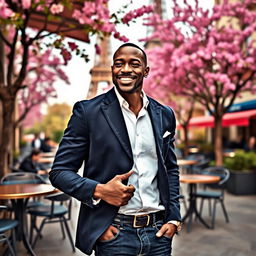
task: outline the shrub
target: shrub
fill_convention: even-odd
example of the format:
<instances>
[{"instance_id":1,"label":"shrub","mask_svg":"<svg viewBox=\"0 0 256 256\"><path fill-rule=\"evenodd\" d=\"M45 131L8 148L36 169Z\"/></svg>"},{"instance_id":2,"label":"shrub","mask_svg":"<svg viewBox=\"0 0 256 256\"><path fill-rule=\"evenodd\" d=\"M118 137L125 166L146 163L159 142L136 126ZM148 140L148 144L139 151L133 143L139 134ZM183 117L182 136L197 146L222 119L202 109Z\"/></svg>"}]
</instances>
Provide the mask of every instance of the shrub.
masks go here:
<instances>
[{"instance_id":1,"label":"shrub","mask_svg":"<svg viewBox=\"0 0 256 256\"><path fill-rule=\"evenodd\" d=\"M228 157L224 158L224 166L228 168L229 170L234 171L245 171L249 172L255 170L256 170L256 152L250 151L251 152L246 152L242 150L238 150L236 151L235 152L235 156L233 157Z\"/></svg>"}]
</instances>

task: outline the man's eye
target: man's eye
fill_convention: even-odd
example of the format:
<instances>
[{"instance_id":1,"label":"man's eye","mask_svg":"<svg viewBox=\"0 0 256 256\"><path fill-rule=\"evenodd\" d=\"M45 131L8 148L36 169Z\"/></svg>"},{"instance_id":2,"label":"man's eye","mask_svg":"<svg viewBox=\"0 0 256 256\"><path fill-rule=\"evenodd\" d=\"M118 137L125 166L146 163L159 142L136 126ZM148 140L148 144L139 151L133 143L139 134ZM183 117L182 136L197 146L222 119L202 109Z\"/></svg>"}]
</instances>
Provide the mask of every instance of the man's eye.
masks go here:
<instances>
[{"instance_id":1,"label":"man's eye","mask_svg":"<svg viewBox=\"0 0 256 256\"><path fill-rule=\"evenodd\" d=\"M140 64L136 63L132 63L131 66L135 68L141 67L140 66Z\"/></svg>"},{"instance_id":2,"label":"man's eye","mask_svg":"<svg viewBox=\"0 0 256 256\"><path fill-rule=\"evenodd\" d=\"M122 63L115 63L115 67L121 67L122 65Z\"/></svg>"}]
</instances>

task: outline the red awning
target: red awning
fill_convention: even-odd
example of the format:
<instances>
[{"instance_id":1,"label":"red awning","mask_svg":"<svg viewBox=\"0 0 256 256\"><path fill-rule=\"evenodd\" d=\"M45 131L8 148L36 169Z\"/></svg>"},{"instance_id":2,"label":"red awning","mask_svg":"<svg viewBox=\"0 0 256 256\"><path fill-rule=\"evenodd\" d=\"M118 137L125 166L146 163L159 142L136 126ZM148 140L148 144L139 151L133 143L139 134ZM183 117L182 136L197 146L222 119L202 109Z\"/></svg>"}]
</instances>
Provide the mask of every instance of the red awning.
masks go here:
<instances>
[{"instance_id":1,"label":"red awning","mask_svg":"<svg viewBox=\"0 0 256 256\"><path fill-rule=\"evenodd\" d=\"M229 126L233 125L238 126L249 126L249 122L251 118L256 118L256 109L252 110L242 111L239 112L227 113L223 116L222 122L222 126ZM200 116L191 118L189 123L189 127L214 127L214 120L213 116ZM180 128L180 125L177 127Z\"/></svg>"}]
</instances>

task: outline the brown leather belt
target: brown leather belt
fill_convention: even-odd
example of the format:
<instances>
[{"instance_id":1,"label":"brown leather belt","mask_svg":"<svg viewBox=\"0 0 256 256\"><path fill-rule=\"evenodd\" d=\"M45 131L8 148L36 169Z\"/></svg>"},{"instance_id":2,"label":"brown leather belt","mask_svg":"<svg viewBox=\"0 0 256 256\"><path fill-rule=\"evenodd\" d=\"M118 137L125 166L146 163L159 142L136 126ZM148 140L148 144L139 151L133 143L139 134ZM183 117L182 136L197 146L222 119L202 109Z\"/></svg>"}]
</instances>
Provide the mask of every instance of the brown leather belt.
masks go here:
<instances>
[{"instance_id":1,"label":"brown leather belt","mask_svg":"<svg viewBox=\"0 0 256 256\"><path fill-rule=\"evenodd\" d=\"M164 220L164 211L160 211L158 212L140 215L131 215L117 214L115 218L114 219L114 223L117 224L125 224L131 226L135 228L140 228L149 226L160 220Z\"/></svg>"}]
</instances>

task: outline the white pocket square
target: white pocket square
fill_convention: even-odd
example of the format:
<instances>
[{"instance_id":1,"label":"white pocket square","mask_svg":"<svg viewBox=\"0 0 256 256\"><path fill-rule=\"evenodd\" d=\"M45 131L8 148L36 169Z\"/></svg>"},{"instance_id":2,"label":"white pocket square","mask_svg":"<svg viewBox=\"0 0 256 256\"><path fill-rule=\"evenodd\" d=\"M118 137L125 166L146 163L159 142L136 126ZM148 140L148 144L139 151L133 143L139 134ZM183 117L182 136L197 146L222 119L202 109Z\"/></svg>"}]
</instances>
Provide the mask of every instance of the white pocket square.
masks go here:
<instances>
[{"instance_id":1,"label":"white pocket square","mask_svg":"<svg viewBox=\"0 0 256 256\"><path fill-rule=\"evenodd\" d=\"M166 137L170 134L172 134L168 131L166 131L163 136L164 139Z\"/></svg>"}]
</instances>

